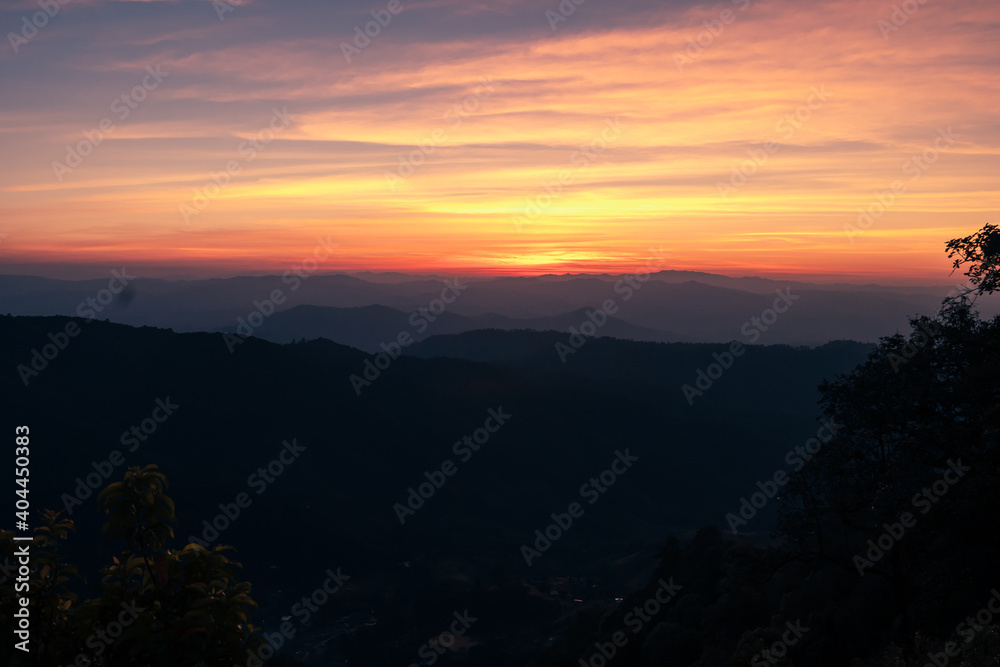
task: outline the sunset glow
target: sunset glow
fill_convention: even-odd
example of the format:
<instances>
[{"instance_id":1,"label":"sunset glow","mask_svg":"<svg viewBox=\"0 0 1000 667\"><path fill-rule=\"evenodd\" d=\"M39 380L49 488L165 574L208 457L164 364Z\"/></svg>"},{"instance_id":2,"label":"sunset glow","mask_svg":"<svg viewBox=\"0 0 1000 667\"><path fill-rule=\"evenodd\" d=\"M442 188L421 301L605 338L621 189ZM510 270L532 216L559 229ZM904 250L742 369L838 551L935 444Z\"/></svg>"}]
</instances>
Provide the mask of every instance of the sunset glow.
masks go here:
<instances>
[{"instance_id":1,"label":"sunset glow","mask_svg":"<svg viewBox=\"0 0 1000 667\"><path fill-rule=\"evenodd\" d=\"M849 275L927 283L948 278L944 242L998 220L1000 145L997 30L1000 8L994 0L911 3L917 10L893 19L893 3L850 0L797 4L775 1L632 3L625 7L593 0L552 24L558 4L510 0L473 4L450 0L406 0L366 47L351 49L355 26L363 26L388 3L150 1L70 0L28 40L5 38L0 171L0 262L23 274L48 264L167 267L180 273L215 275L281 270L311 254L320 237L340 245L323 270L515 274L634 271L659 246L670 254L671 268L745 275ZM17 2L0 9L2 32L20 36L23 18L39 11L37 2ZM873 212L867 228L859 227L859 210Z\"/></svg>"}]
</instances>

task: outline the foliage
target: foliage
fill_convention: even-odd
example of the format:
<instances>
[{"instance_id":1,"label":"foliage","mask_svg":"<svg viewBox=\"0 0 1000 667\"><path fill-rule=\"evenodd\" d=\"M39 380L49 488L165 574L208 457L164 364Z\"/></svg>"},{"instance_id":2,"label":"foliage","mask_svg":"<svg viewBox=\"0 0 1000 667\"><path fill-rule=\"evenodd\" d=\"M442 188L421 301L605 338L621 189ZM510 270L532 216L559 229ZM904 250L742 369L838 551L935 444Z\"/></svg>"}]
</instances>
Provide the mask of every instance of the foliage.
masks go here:
<instances>
[{"instance_id":1,"label":"foliage","mask_svg":"<svg viewBox=\"0 0 1000 667\"><path fill-rule=\"evenodd\" d=\"M965 264L971 264L965 274L976 288L977 294L990 294L1000 288L1000 228L992 224L986 224L982 229L973 235L951 240L946 244L949 259L955 258L953 264L953 271L959 269Z\"/></svg>"},{"instance_id":2,"label":"foliage","mask_svg":"<svg viewBox=\"0 0 1000 667\"><path fill-rule=\"evenodd\" d=\"M99 496L100 510L108 516L103 529L106 543L123 547L101 573L100 596L80 603L69 585L78 575L76 567L63 561L60 548L74 529L73 522L50 510L42 511L42 525L36 527L30 578L32 631L32 651L27 656L19 651L8 657L7 663L54 667L58 665L157 666L180 665L228 667L245 662L245 655L261 644L247 612L255 603L250 596L250 583L238 581L235 571L241 565L224 555L232 547L218 546L209 550L193 543L173 551L165 545L173 536L174 502L166 495L167 479L154 465L128 468L122 481L110 484ZM7 585L0 588L0 624L10 624L15 607L14 594ZM13 532L0 531L0 557L14 553Z\"/></svg>"},{"instance_id":3,"label":"foliage","mask_svg":"<svg viewBox=\"0 0 1000 667\"><path fill-rule=\"evenodd\" d=\"M669 575L686 588L652 627L644 628L642 651L625 650L611 665L651 667L658 664L740 666L773 664L868 667L921 667L953 641L961 653L947 664L969 667L999 664L1000 628L996 617L986 626L961 624L984 608L996 589L996 565L1000 556L1000 383L1000 317L983 322L968 296L988 294L1000 287L1000 229L988 224L979 233L947 243L957 267L967 264L974 290L946 300L936 316L913 318L909 333L884 337L862 365L821 385L823 417L837 426L835 436L792 476L780 495L778 527L767 544L735 537L713 544L705 528L682 543L672 538L660 554L660 567L647 584ZM581 647L605 640L613 623L604 622L591 630L591 638L566 651L552 651L537 665L577 665ZM810 630L783 655L761 653L780 642L787 623L799 621ZM631 597L604 617L616 622L642 595Z\"/></svg>"}]
</instances>

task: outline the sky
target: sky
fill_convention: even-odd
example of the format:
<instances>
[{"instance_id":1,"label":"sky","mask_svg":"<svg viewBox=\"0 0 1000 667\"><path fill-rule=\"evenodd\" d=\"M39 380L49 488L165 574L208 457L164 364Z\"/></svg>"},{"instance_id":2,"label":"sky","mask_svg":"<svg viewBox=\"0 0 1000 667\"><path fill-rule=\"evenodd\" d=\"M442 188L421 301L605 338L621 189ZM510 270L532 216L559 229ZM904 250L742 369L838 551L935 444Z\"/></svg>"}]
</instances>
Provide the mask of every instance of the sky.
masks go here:
<instances>
[{"instance_id":1,"label":"sky","mask_svg":"<svg viewBox=\"0 0 1000 667\"><path fill-rule=\"evenodd\" d=\"M0 272L66 276L129 266L158 275L199 276L280 271L335 244L322 270L465 274L624 273L642 269L656 252L669 254L669 268L736 275L857 277L884 282L941 283L951 270L943 244L1000 219L1000 122L1000 5L995 0L667 1L553 0L477 2L466 0L2 0L0 12Z\"/></svg>"}]
</instances>

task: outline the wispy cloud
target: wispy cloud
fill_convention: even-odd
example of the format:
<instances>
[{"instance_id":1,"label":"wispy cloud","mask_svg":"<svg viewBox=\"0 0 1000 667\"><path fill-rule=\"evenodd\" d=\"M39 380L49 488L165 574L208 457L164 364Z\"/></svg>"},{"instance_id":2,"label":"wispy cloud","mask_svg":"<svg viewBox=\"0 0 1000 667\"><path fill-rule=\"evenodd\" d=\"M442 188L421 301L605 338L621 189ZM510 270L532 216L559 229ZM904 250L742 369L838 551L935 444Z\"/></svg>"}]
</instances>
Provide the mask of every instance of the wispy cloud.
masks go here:
<instances>
[{"instance_id":1,"label":"wispy cloud","mask_svg":"<svg viewBox=\"0 0 1000 667\"><path fill-rule=\"evenodd\" d=\"M0 64L9 74L0 105L0 149L14 158L0 167L0 200L11 236L3 249L23 261L132 253L150 260L252 261L254 269L283 265L321 230L335 232L342 247L377 268L600 270L666 239L687 268L921 272L944 270L943 240L978 227L1000 208L994 174L1000 151L996 35L1000 11L992 0L927 3L886 41L877 26L891 6L859 0L827 0L817 3L759 2L585 3L553 33L539 3L513 0L479 5L450 0L412 1L348 64L340 46L386 2L243 2L220 23L209 0L71 0L19 53L0 48ZM844 242L843 226L944 126L955 126L962 140L880 220L879 229L853 244ZM176 211L268 118L276 105L297 117L191 226L181 224ZM106 137L99 151L60 183L52 176L52 162L64 159L65 147L108 115L112 101L130 89L147 66L160 64L171 77ZM579 175L523 235L512 229L510 218L615 116L627 120L629 129ZM497 89L396 191L386 191L384 173L397 167L400 155L447 121L446 112L489 74ZM782 146L738 193L721 202L716 185L752 148L773 139ZM788 138L775 131L776 123L801 106L814 86L825 86L830 100ZM742 9L681 72L672 59L727 8ZM20 2L0 8L0 27L14 32L37 2Z\"/></svg>"}]
</instances>

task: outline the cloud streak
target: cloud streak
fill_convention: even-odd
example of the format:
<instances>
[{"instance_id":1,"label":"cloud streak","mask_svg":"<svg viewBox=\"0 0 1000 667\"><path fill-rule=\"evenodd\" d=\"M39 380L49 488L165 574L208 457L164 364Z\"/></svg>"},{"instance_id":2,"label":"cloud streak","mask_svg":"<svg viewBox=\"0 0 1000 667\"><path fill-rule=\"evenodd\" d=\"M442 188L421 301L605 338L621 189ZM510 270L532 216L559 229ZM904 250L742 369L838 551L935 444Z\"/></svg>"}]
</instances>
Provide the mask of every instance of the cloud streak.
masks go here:
<instances>
[{"instance_id":1,"label":"cloud streak","mask_svg":"<svg viewBox=\"0 0 1000 667\"><path fill-rule=\"evenodd\" d=\"M254 270L284 266L320 233L333 235L355 268L483 272L605 271L640 258L649 245L668 245L679 268L751 273L798 272L936 276L948 266L941 249L945 240L979 227L1000 209L995 174L1000 150L996 37L1000 16L995 1L927 2L886 40L877 25L893 8L859 0L831 0L805 5L786 2L712 3L584 3L553 32L539 3L510 1L478 5L445 0L407 2L363 51L347 63L339 46L385 2L243 2L220 23L210 2L69 2L20 52L0 51L11 81L0 104L0 150L17 157L0 167L0 205L5 209L5 254L19 263L65 261L142 261ZM865 235L848 244L843 227L948 125L962 137ZM59 183L51 164L65 158L65 147L106 116L111 103L157 64L171 76L108 135L96 153ZM236 176L209 208L185 225L176 211L267 122L274 107L286 107L296 120ZM609 118L621 118L629 129L575 177L534 223L518 234L509 220L593 140ZM447 111L473 94L484 76L496 87L398 188L387 190L384 173L397 168L400 155L449 122ZM772 139L780 146L743 186L723 201L716 186L755 148ZM736 15L680 72L673 59L728 8ZM830 99L789 135L775 129L821 86ZM0 10L0 26L12 30L36 4L20 3Z\"/></svg>"}]
</instances>

